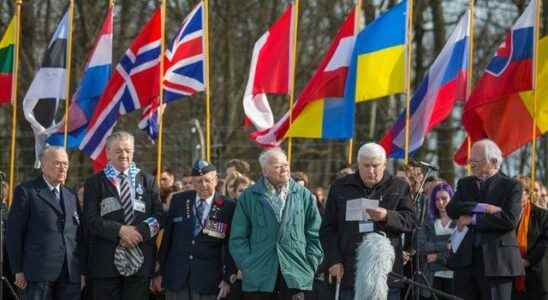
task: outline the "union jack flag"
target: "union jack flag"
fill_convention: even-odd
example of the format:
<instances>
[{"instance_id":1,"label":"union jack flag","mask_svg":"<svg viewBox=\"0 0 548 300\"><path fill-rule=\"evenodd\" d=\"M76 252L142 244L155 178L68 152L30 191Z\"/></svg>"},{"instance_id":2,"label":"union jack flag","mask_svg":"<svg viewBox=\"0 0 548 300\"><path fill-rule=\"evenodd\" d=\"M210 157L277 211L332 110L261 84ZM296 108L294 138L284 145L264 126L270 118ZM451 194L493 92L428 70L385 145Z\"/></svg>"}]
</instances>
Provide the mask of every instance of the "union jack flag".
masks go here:
<instances>
[{"instance_id":1,"label":"union jack flag","mask_svg":"<svg viewBox=\"0 0 548 300\"><path fill-rule=\"evenodd\" d=\"M191 96L198 92L204 91L204 30L204 26L203 22L204 18L204 5L201 1L184 20L182 26L173 40L170 46L166 51L164 59L164 78L163 82L164 104L171 102L185 96ZM144 109L139 125L139 127L147 132L152 139L156 139L158 131L157 126L159 103L156 101Z\"/></svg>"},{"instance_id":2,"label":"union jack flag","mask_svg":"<svg viewBox=\"0 0 548 300\"><path fill-rule=\"evenodd\" d=\"M100 99L89 123L84 137L79 148L93 160L95 170L100 170L106 165L105 144L106 138L112 131L117 122L119 116L150 105L158 101L159 91L159 84L152 84L160 80L160 70L159 66L161 30L161 16L160 9L157 10L132 43L117 66L110 81Z\"/></svg>"}]
</instances>

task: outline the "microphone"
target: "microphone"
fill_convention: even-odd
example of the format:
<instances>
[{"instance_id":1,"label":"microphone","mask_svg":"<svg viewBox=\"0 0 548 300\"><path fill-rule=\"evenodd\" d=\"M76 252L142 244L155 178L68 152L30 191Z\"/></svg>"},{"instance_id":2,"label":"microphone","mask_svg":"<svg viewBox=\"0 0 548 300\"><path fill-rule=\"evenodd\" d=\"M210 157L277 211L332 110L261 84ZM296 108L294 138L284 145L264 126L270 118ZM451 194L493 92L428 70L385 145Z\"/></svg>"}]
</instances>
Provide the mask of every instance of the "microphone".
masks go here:
<instances>
[{"instance_id":1,"label":"microphone","mask_svg":"<svg viewBox=\"0 0 548 300\"><path fill-rule=\"evenodd\" d=\"M438 171L439 169L439 168L429 163L422 161L420 161L412 159L409 162L409 164L416 167L420 167L433 170L434 171Z\"/></svg>"},{"instance_id":2,"label":"microphone","mask_svg":"<svg viewBox=\"0 0 548 300\"><path fill-rule=\"evenodd\" d=\"M395 251L388 238L380 233L374 232L366 235L365 239L357 249L357 260L355 286L355 299L387 299L389 289L387 281L389 274L392 270L395 259Z\"/></svg>"}]
</instances>

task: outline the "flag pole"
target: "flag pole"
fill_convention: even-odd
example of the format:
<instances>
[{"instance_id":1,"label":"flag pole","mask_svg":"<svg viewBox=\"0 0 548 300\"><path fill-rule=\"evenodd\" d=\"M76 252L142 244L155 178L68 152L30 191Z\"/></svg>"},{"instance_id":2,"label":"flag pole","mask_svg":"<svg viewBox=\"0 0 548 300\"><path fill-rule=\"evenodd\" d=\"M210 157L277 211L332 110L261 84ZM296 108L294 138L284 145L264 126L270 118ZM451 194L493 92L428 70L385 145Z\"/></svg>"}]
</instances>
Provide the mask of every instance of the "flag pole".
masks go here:
<instances>
[{"instance_id":1,"label":"flag pole","mask_svg":"<svg viewBox=\"0 0 548 300\"><path fill-rule=\"evenodd\" d=\"M22 0L16 0L15 25L15 49L13 64L13 68L11 92L12 117L11 132L10 155L8 196L7 198L8 202L7 205L10 206L14 188L15 178L15 162L16 154L15 149L16 143L17 121L17 91L19 58L21 23L21 12Z\"/></svg>"},{"instance_id":2,"label":"flag pole","mask_svg":"<svg viewBox=\"0 0 548 300\"><path fill-rule=\"evenodd\" d=\"M206 160L209 161L211 160L211 103L210 74L210 62L209 39L209 0L204 0L204 5L203 9L204 15L204 50L205 54L204 63L204 75L206 111Z\"/></svg>"},{"instance_id":3,"label":"flag pole","mask_svg":"<svg viewBox=\"0 0 548 300\"><path fill-rule=\"evenodd\" d=\"M294 3L292 15L291 40L290 58L289 97L289 128L291 128L293 117L292 110L294 103L295 91L296 61L298 26L299 4L299 0L295 0ZM292 138L290 135L288 138L287 152L287 156L289 164L291 167L292 155Z\"/></svg>"},{"instance_id":4,"label":"flag pole","mask_svg":"<svg viewBox=\"0 0 548 300\"><path fill-rule=\"evenodd\" d=\"M164 68L165 39L165 29L166 7L166 0L161 0L160 17L161 21L160 22L161 33L160 40L160 54L159 61L160 59L159 72L159 89L158 102L159 102L157 111L158 115L158 127L157 150L157 160L156 181L158 185L160 182L160 178L162 171L162 155L163 133L163 90Z\"/></svg>"},{"instance_id":5,"label":"flag pole","mask_svg":"<svg viewBox=\"0 0 548 300\"><path fill-rule=\"evenodd\" d=\"M473 73L473 61L475 34L475 0L469 0L469 14L468 25L469 41L467 63L467 75L466 98L467 102L471 94L472 89ZM468 161L466 166L467 174L471 176L471 166L469 162L470 157L471 153L471 147L472 143L471 139L468 134L466 139L467 147L467 155Z\"/></svg>"},{"instance_id":6,"label":"flag pole","mask_svg":"<svg viewBox=\"0 0 548 300\"><path fill-rule=\"evenodd\" d=\"M67 44L66 67L65 92L65 105L64 128L64 147L67 148L68 144L68 134L69 112L69 107L71 95L70 94L71 65L72 57L72 39L73 27L74 5L74 0L69 0L69 21L69 30L67 34Z\"/></svg>"},{"instance_id":7,"label":"flag pole","mask_svg":"<svg viewBox=\"0 0 548 300\"><path fill-rule=\"evenodd\" d=\"M410 125L410 112L411 90L411 78L412 50L413 28L413 0L408 0L407 14L406 43L406 50L405 73L405 90L406 108L405 131L405 152L404 159L406 165L409 159Z\"/></svg>"},{"instance_id":8,"label":"flag pole","mask_svg":"<svg viewBox=\"0 0 548 300\"><path fill-rule=\"evenodd\" d=\"M534 39L533 64L532 76L533 94L533 119L532 138L531 161L531 185L530 190L534 192L534 188L536 179L536 137L537 133L536 129L537 125L537 94L538 80L537 76L538 68L538 53L540 30L540 19L541 5L540 0L535 0L535 16Z\"/></svg>"},{"instance_id":9,"label":"flag pole","mask_svg":"<svg viewBox=\"0 0 548 300\"><path fill-rule=\"evenodd\" d=\"M354 30L355 37L358 33L360 29L361 15L361 10L362 2L361 0L357 0L356 3L355 9ZM349 167L352 163L353 155L353 147L354 141L353 137L351 137L347 145L347 164Z\"/></svg>"}]
</instances>

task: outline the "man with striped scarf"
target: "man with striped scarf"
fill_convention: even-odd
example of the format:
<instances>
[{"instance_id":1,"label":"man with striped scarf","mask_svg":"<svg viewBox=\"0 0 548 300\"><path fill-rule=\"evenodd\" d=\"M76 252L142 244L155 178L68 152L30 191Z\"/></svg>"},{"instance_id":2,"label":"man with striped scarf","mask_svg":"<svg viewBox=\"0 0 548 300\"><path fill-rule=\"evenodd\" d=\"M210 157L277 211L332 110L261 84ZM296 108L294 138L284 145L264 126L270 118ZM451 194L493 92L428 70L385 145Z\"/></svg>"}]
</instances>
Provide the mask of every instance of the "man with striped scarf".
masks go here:
<instances>
[{"instance_id":1,"label":"man with striped scarf","mask_svg":"<svg viewBox=\"0 0 548 300\"><path fill-rule=\"evenodd\" d=\"M153 268L154 248L154 238L160 229L162 210L158 189L154 182L153 177L141 171L133 161L134 145L134 139L132 135L126 132L116 132L107 138L106 143L107 155L109 162L103 171L90 177L86 181L84 189L84 221L89 233L89 245L87 261L87 269L88 281L91 281L90 289L94 299L133 300L146 299L149 278Z\"/></svg>"}]
</instances>

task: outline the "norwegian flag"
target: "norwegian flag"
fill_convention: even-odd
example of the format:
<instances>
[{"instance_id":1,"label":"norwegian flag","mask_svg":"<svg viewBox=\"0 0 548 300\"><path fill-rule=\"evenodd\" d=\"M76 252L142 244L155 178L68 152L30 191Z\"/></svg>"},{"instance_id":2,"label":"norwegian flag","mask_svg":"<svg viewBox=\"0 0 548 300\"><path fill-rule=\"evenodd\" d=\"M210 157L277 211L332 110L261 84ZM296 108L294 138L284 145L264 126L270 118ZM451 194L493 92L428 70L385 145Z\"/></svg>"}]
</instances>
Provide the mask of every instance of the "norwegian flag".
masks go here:
<instances>
[{"instance_id":1,"label":"norwegian flag","mask_svg":"<svg viewBox=\"0 0 548 300\"><path fill-rule=\"evenodd\" d=\"M164 62L164 79L163 83L164 101L164 105L185 96L190 96L205 90L204 85L204 27L204 5L201 1L184 20L182 25L179 31L173 40L170 47L166 50ZM157 139L158 131L158 101L155 101L144 109L139 125L140 128L146 131L153 140Z\"/></svg>"},{"instance_id":2,"label":"norwegian flag","mask_svg":"<svg viewBox=\"0 0 548 300\"><path fill-rule=\"evenodd\" d=\"M154 14L133 42L122 58L114 71L113 75L98 103L92 117L89 122L85 135L79 147L85 153L93 160L95 170L101 170L106 164L105 142L116 124L119 116L147 106L156 101L159 95L159 84L153 84L160 81L160 70L159 66L161 30L161 12L158 8Z\"/></svg>"}]
</instances>

